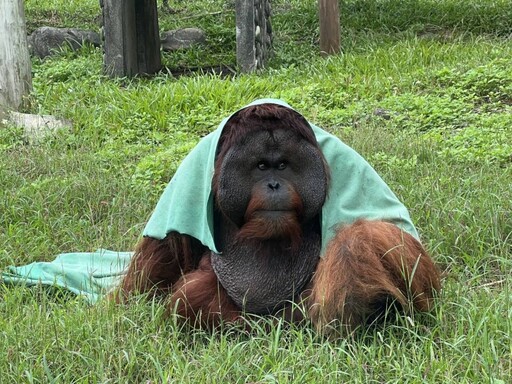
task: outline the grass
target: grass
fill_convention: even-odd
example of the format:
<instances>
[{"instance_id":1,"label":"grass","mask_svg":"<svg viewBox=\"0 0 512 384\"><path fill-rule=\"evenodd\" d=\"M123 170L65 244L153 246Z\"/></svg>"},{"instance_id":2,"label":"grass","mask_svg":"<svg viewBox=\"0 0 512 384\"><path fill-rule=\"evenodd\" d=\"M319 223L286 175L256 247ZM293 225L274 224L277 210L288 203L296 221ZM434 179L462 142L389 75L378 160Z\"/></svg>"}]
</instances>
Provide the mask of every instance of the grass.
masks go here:
<instances>
[{"instance_id":1,"label":"grass","mask_svg":"<svg viewBox=\"0 0 512 384\"><path fill-rule=\"evenodd\" d=\"M273 2L275 39L274 56L265 71L228 78L199 73L178 78L165 71L150 79L108 79L102 75L102 52L89 47L33 63L34 91L25 110L71 119L74 127L36 145L26 145L19 128L0 128L0 267L53 259L58 252L91 251L101 247L118 250L132 249L165 184L188 151L227 114L258 97L282 97L314 122L331 131L366 157L409 208L422 237L446 275L439 303L431 314L400 317L382 326L368 327L345 339L325 340L308 327L298 328L264 320L254 323L256 330L250 335L229 326L212 334L184 329L173 319L163 320L161 305L141 301L122 308L103 302L93 306L65 292L0 285L0 383L115 383L119 382L240 383L394 382L401 383L509 383L512 376L512 143L512 40L512 6L509 1L346 0L342 2L343 53L325 60L318 57L318 30L315 6L303 0ZM216 65L234 66L234 17L230 1L170 2L180 13L160 16L161 30L196 25L207 31L207 41L203 47L163 56L169 70ZM97 1L26 0L25 5L29 30L45 25L99 29L100 11Z\"/></svg>"}]
</instances>

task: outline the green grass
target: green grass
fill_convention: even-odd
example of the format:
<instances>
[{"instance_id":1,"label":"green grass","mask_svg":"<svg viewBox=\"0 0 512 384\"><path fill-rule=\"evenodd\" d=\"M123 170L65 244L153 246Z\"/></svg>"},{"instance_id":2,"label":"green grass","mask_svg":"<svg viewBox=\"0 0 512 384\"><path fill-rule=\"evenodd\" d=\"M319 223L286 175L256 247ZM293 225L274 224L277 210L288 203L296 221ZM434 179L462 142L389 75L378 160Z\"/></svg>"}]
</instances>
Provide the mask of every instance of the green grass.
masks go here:
<instances>
[{"instance_id":1,"label":"green grass","mask_svg":"<svg viewBox=\"0 0 512 384\"><path fill-rule=\"evenodd\" d=\"M157 303L138 302L124 308L103 302L94 306L63 292L0 285L0 383L190 383L340 383L509 383L512 377L512 93L512 4L508 1L346 0L342 2L343 53L323 60L318 54L318 25L314 2L277 0L273 2L274 55L267 68L259 73L225 78L200 73L178 78L165 71L151 79L108 79L102 75L102 52L89 47L75 53L66 51L50 59L33 61L34 91L26 108L28 112L51 114L72 120L74 127L33 146L26 144L19 129L4 126L0 131L0 268L52 259L60 252L94 250L101 247L117 250L132 250L163 188L187 152L227 114L258 97L281 97L314 122L331 131L366 157L409 208L424 241L445 273L443 292L432 314L401 317L382 326L367 327L344 339L326 340L307 327L288 327L265 319L255 323L252 335L229 326L212 334L185 329L172 319L163 320L163 308ZM233 4L223 0L170 2L180 13L160 16L161 30L197 25L207 32L207 41L202 47L163 56L169 70L217 65L236 66ZM25 0L28 30L44 25L99 29L100 9L97 1Z\"/></svg>"}]
</instances>

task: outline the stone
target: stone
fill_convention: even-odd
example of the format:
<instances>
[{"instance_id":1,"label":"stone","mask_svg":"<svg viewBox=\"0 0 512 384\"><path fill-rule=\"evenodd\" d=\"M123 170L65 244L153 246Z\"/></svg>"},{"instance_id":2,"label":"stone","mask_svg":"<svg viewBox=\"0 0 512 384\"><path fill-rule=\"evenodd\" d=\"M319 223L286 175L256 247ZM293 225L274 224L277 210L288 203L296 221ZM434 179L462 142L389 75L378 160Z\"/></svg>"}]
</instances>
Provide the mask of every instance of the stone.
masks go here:
<instances>
[{"instance_id":1,"label":"stone","mask_svg":"<svg viewBox=\"0 0 512 384\"><path fill-rule=\"evenodd\" d=\"M173 30L163 32L161 36L161 46L164 51L173 51L181 49L189 48L196 44L204 43L206 39L204 31L198 28L185 28L181 29Z\"/></svg>"},{"instance_id":2,"label":"stone","mask_svg":"<svg viewBox=\"0 0 512 384\"><path fill-rule=\"evenodd\" d=\"M93 31L70 28L40 27L33 32L28 38L29 46L29 50L31 54L40 58L43 58L51 55L67 45L74 50L78 50L85 43L91 44L96 47L101 46L101 39L99 34Z\"/></svg>"},{"instance_id":3,"label":"stone","mask_svg":"<svg viewBox=\"0 0 512 384\"><path fill-rule=\"evenodd\" d=\"M72 123L70 121L59 119L50 115L41 115L27 114L15 112L10 112L6 120L2 121L3 124L23 128L24 134L24 138L30 143L36 143L58 130L66 128L68 129L72 127Z\"/></svg>"},{"instance_id":4,"label":"stone","mask_svg":"<svg viewBox=\"0 0 512 384\"><path fill-rule=\"evenodd\" d=\"M385 120L390 120L391 118L391 112L383 108L376 108L373 113L376 116L380 117Z\"/></svg>"}]
</instances>

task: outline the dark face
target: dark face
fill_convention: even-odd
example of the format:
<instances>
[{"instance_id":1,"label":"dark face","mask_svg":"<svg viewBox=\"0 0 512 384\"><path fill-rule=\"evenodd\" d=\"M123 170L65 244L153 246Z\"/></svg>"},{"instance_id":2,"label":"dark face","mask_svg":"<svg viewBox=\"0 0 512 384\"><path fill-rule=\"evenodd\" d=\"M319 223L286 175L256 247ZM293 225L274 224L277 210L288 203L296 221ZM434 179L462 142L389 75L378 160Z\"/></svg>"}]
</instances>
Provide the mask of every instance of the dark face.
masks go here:
<instances>
[{"instance_id":1,"label":"dark face","mask_svg":"<svg viewBox=\"0 0 512 384\"><path fill-rule=\"evenodd\" d=\"M216 195L217 203L224 215L240 228L250 220L256 218L262 223L266 223L270 228L276 223L292 216L300 223L307 222L319 214L326 196L327 186L327 176L323 158L319 148L313 145L292 130L288 129L278 129L271 132L264 130L252 132L228 150L220 163Z\"/></svg>"}]
</instances>

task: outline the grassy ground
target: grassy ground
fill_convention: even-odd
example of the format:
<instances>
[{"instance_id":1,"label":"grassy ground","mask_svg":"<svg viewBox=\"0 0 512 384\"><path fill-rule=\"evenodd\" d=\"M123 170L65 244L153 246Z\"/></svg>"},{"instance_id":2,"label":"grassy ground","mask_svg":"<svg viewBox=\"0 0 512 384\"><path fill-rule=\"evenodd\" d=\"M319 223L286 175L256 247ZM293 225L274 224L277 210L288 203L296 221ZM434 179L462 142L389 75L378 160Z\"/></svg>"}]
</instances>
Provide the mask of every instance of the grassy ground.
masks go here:
<instances>
[{"instance_id":1,"label":"grassy ground","mask_svg":"<svg viewBox=\"0 0 512 384\"><path fill-rule=\"evenodd\" d=\"M63 52L53 58L33 62L34 92L27 111L51 114L73 120L73 128L37 145L26 145L18 128L0 129L0 267L51 259L59 252L105 249L132 250L163 187L187 152L228 113L258 97L282 97L311 120L342 138L367 158L409 208L423 239L445 273L444 288L434 313L399 319L384 326L370 327L342 340L324 340L308 328L266 327L264 320L253 325L260 328L249 336L236 329L225 329L213 334L183 329L172 320L162 321L162 308L153 302L119 308L104 302L94 306L61 292L0 286L0 383L126 383L203 383L320 383L324 382L397 383L509 383L512 377L512 45L512 2L504 0L405 0L346 0L342 1L343 54L325 59L319 58L317 17L314 3L302 0L274 1L275 54L267 69L257 74L224 78L199 73L188 77L174 77L169 72L181 68L214 65L234 66L234 19L232 1L218 0L170 2L180 13L160 16L161 30L196 25L208 32L206 45L163 57L168 70L151 79L111 80L101 76L102 52L88 47L77 53ZM97 1L25 0L29 30L45 25L99 28L100 10Z\"/></svg>"}]
</instances>

